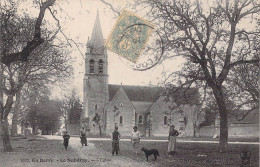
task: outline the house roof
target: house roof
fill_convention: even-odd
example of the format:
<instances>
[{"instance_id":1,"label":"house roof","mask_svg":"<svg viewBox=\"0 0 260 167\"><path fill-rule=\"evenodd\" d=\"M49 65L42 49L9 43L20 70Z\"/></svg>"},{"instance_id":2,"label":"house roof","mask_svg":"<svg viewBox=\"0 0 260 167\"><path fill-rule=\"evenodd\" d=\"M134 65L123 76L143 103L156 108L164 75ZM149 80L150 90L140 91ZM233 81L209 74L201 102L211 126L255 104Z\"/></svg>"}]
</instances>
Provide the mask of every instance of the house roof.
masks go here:
<instances>
[{"instance_id":1,"label":"house roof","mask_svg":"<svg viewBox=\"0 0 260 167\"><path fill-rule=\"evenodd\" d=\"M114 85L110 84L108 85L109 91L109 101L112 100L112 99L121 86L122 86L123 89L128 97L130 101L142 101L151 102L155 102L161 94L162 92L162 88L157 87L145 86L138 86L120 85Z\"/></svg>"},{"instance_id":2,"label":"house roof","mask_svg":"<svg viewBox=\"0 0 260 167\"><path fill-rule=\"evenodd\" d=\"M146 113L149 108L154 104L154 102L150 102L140 101L132 101L132 103L134 106L136 110L137 115L138 114L142 114Z\"/></svg>"}]
</instances>

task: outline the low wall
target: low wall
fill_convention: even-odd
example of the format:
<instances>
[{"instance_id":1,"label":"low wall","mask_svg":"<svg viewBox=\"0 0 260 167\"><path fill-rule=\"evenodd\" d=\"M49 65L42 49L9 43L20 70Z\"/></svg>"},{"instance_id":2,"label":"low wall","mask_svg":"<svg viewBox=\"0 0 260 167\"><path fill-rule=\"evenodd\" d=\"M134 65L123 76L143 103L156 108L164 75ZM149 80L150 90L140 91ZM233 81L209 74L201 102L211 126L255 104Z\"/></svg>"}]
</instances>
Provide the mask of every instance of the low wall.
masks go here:
<instances>
[{"instance_id":1,"label":"low wall","mask_svg":"<svg viewBox=\"0 0 260 167\"><path fill-rule=\"evenodd\" d=\"M228 133L229 136L238 137L259 137L259 125L257 124L237 124L233 125L229 125ZM218 136L220 132L219 130L219 126L204 126L200 128L199 132L199 136L202 137L212 137L217 134Z\"/></svg>"}]
</instances>

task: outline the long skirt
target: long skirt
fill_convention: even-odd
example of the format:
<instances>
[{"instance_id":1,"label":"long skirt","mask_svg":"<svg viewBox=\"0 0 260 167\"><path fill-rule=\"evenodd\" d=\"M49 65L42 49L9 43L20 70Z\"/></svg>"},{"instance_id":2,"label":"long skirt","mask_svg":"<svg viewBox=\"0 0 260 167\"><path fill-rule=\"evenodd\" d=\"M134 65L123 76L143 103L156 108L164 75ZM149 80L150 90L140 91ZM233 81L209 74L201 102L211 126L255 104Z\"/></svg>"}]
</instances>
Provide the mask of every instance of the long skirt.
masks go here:
<instances>
[{"instance_id":1,"label":"long skirt","mask_svg":"<svg viewBox=\"0 0 260 167\"><path fill-rule=\"evenodd\" d=\"M113 141L112 142L112 153L116 152L117 154L119 150L119 141L117 140Z\"/></svg>"},{"instance_id":2,"label":"long skirt","mask_svg":"<svg viewBox=\"0 0 260 167\"><path fill-rule=\"evenodd\" d=\"M177 151L176 137L172 136L170 136L168 146L168 153L172 153L171 152Z\"/></svg>"},{"instance_id":3,"label":"long skirt","mask_svg":"<svg viewBox=\"0 0 260 167\"><path fill-rule=\"evenodd\" d=\"M82 136L81 138L80 136L81 142L82 145L87 145L87 141L86 137Z\"/></svg>"}]
</instances>

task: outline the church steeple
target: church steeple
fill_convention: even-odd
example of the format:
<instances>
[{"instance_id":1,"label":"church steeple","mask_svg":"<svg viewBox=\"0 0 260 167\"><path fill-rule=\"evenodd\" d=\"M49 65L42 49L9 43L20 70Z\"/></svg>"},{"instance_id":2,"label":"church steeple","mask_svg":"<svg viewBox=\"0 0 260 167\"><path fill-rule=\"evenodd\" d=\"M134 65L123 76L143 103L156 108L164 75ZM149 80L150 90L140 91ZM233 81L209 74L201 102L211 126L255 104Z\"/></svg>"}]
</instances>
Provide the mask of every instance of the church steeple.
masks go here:
<instances>
[{"instance_id":1,"label":"church steeple","mask_svg":"<svg viewBox=\"0 0 260 167\"><path fill-rule=\"evenodd\" d=\"M91 121L97 113L100 115L102 122L102 129L104 129L105 121L105 117L104 113L106 104L108 104L109 97L108 94L108 68L107 51L104 47L104 41L98 11L97 13L91 37L88 41L86 47L87 50L85 56L85 74L83 82L84 82L84 93L83 102L84 112L82 112L82 118L88 118L88 123L90 127L91 132L95 133L95 127L90 124ZM82 125L84 125L85 124L83 121Z\"/></svg>"},{"instance_id":2,"label":"church steeple","mask_svg":"<svg viewBox=\"0 0 260 167\"><path fill-rule=\"evenodd\" d=\"M94 54L102 54L103 52L104 44L104 40L101 27L99 16L99 12L97 10L97 13L93 29L90 41L91 51Z\"/></svg>"}]
</instances>

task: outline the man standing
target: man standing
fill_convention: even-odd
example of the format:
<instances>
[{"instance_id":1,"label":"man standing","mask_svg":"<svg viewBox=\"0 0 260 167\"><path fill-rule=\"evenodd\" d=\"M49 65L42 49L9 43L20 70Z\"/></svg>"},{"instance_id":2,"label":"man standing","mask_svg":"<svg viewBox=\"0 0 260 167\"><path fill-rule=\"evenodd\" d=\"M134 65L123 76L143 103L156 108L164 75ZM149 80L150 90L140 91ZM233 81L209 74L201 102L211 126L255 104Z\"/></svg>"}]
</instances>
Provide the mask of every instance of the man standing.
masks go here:
<instances>
[{"instance_id":1,"label":"man standing","mask_svg":"<svg viewBox=\"0 0 260 167\"><path fill-rule=\"evenodd\" d=\"M118 132L118 128L116 125L114 131L112 134L112 154L113 156L115 151L116 153L117 157L118 155L119 147L120 133Z\"/></svg>"},{"instance_id":2,"label":"man standing","mask_svg":"<svg viewBox=\"0 0 260 167\"><path fill-rule=\"evenodd\" d=\"M140 141L141 135L139 131L137 130L138 128L139 127L135 126L133 127L134 131L132 131L132 134L131 141L133 145L133 147L135 151L135 156L136 156L138 152L138 148Z\"/></svg>"},{"instance_id":3,"label":"man standing","mask_svg":"<svg viewBox=\"0 0 260 167\"><path fill-rule=\"evenodd\" d=\"M64 140L64 142L63 143L66 150L67 152L68 143L69 145L69 140L70 136L68 135L66 131L65 131L63 136Z\"/></svg>"}]
</instances>

